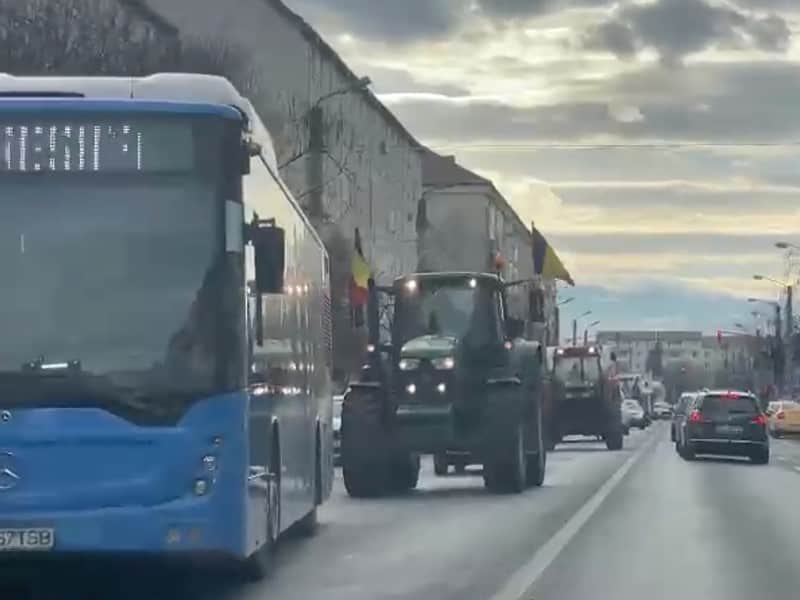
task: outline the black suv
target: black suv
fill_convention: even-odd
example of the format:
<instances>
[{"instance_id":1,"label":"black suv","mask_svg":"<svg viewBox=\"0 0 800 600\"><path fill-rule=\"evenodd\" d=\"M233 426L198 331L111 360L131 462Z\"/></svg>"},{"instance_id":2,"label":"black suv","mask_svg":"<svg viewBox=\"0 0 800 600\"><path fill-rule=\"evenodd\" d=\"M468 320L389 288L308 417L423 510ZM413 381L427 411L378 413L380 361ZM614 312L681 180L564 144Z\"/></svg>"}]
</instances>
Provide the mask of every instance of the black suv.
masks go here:
<instances>
[{"instance_id":1,"label":"black suv","mask_svg":"<svg viewBox=\"0 0 800 600\"><path fill-rule=\"evenodd\" d=\"M684 459L691 460L698 454L731 455L749 457L755 464L767 464L769 460L769 440L767 434L766 419L755 396L748 392L716 391L705 391L698 394L688 407L686 414L682 417L677 430L677 450Z\"/></svg>"}]
</instances>

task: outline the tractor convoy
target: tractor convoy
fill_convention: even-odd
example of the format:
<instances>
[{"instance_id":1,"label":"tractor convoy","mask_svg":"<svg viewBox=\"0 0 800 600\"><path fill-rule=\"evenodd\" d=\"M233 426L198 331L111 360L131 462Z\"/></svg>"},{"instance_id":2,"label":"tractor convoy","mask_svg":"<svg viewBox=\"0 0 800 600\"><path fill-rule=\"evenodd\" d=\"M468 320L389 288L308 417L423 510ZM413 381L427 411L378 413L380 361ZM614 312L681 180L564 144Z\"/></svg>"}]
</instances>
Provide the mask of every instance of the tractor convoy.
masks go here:
<instances>
[{"instance_id":1,"label":"tractor convoy","mask_svg":"<svg viewBox=\"0 0 800 600\"><path fill-rule=\"evenodd\" d=\"M525 323L508 315L507 290L510 285L494 274L466 272L417 273L398 278L390 287L379 287L370 282L367 312L369 343L359 382L351 382L341 407L341 460L345 486L350 496L361 497L401 493L417 486L421 455L433 455L436 474L444 475L452 465L458 471L472 464L482 465L485 488L493 492L517 493L544 482L547 451L566 435L577 433L603 436L610 450L623 447L618 395L614 393L613 380L604 373L599 351L593 347L556 349L551 361L541 343L523 339Z\"/></svg>"}]
</instances>

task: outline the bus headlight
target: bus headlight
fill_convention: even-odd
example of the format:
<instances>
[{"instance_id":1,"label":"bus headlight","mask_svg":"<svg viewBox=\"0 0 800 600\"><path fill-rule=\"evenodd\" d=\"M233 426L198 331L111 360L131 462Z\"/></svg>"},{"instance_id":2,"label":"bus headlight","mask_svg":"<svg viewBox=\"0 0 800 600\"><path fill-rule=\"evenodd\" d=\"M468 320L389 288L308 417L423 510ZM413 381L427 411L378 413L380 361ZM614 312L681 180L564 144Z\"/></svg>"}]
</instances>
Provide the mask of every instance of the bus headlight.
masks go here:
<instances>
[{"instance_id":1,"label":"bus headlight","mask_svg":"<svg viewBox=\"0 0 800 600\"><path fill-rule=\"evenodd\" d=\"M442 394L446 393L447 389L447 388L446 384L442 382L437 385L437 391L441 394Z\"/></svg>"},{"instance_id":2,"label":"bus headlight","mask_svg":"<svg viewBox=\"0 0 800 600\"><path fill-rule=\"evenodd\" d=\"M409 371L414 370L418 368L420 364L420 359L413 359L405 358L400 360L399 365L399 369L402 371Z\"/></svg>"},{"instance_id":3,"label":"bus headlight","mask_svg":"<svg viewBox=\"0 0 800 600\"><path fill-rule=\"evenodd\" d=\"M454 369L455 365L455 359L451 356L446 356L448 357L443 357L432 359L431 363L434 369L441 370L450 370Z\"/></svg>"},{"instance_id":4,"label":"bus headlight","mask_svg":"<svg viewBox=\"0 0 800 600\"><path fill-rule=\"evenodd\" d=\"M406 390L409 395L413 395L416 393L417 389L415 383L411 383L406 386Z\"/></svg>"}]
</instances>

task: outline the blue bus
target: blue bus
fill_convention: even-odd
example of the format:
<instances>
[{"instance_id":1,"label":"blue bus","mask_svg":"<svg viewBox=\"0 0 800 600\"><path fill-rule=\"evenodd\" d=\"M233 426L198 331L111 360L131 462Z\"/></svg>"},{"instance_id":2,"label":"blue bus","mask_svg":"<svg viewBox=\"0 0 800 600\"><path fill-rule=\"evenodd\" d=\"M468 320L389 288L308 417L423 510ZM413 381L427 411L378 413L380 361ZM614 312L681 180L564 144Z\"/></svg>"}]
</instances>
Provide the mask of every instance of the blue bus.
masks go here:
<instances>
[{"instance_id":1,"label":"blue bus","mask_svg":"<svg viewBox=\"0 0 800 600\"><path fill-rule=\"evenodd\" d=\"M329 263L323 244L279 176L271 139L249 102L225 79L201 75L164 74L141 78L22 78L0 75L0 424L0 557L39 554L124 554L206 556L232 561L250 578L265 576L278 538L290 527L309 535L315 529L318 506L329 496L333 484L331 349Z\"/></svg>"}]
</instances>

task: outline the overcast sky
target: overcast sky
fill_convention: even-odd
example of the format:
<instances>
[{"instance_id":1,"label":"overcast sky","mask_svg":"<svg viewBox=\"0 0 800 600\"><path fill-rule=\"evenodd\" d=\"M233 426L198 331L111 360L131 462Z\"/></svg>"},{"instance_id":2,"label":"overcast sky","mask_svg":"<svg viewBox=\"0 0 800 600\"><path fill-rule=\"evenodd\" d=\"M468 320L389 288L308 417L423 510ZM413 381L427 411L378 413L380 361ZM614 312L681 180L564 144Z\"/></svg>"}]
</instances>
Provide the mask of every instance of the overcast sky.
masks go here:
<instances>
[{"instance_id":1,"label":"overcast sky","mask_svg":"<svg viewBox=\"0 0 800 600\"><path fill-rule=\"evenodd\" d=\"M594 0L293 0L288 3L320 31L357 73L371 76L382 99L420 140L493 180L526 221L534 220L560 253L579 285L561 294L578 298L564 312L592 309L602 328L697 328L710 331L754 322L746 296L776 297L777 287L751 280L753 272L784 277L784 259L773 243L783 239L800 244L800 49L800 0L658 0L645 2Z\"/></svg>"}]
</instances>

